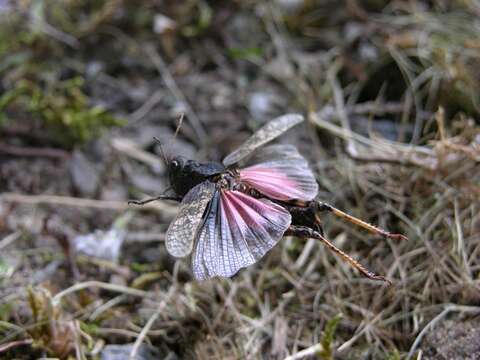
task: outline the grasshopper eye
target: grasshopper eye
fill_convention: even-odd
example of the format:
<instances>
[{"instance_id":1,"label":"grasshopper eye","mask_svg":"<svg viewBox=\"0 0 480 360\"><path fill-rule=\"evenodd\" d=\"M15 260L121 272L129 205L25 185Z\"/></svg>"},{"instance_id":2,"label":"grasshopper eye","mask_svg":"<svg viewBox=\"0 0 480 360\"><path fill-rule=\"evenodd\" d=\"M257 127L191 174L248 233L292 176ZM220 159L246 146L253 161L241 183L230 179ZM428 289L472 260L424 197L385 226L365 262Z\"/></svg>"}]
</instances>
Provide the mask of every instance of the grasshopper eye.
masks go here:
<instances>
[{"instance_id":1,"label":"grasshopper eye","mask_svg":"<svg viewBox=\"0 0 480 360\"><path fill-rule=\"evenodd\" d=\"M168 170L171 172L177 172L181 171L184 167L185 166L185 162L183 158L179 157L176 157L170 160L168 164Z\"/></svg>"}]
</instances>

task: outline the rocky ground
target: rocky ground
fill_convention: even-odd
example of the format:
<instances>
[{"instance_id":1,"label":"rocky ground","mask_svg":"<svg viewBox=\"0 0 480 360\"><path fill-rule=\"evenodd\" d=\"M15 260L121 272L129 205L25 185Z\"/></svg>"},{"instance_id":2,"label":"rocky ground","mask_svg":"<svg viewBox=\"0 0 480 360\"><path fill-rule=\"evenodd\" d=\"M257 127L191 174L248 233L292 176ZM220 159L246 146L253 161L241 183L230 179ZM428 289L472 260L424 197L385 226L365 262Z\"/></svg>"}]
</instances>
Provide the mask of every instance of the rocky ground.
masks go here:
<instances>
[{"instance_id":1,"label":"rocky ground","mask_svg":"<svg viewBox=\"0 0 480 360\"><path fill-rule=\"evenodd\" d=\"M480 300L480 223L479 219L480 147L479 115L480 7L476 1L248 1L244 2L120 0L58 2L52 1L0 1L0 345L0 357L25 359L42 357L119 359L236 358L286 358L395 359L414 358L433 359L480 358L478 344ZM296 145L309 161L320 185L319 198L367 221L410 237L408 242L385 241L327 215L324 219L325 235L351 255L394 283L389 287L365 279L315 241L286 237L263 260L232 278L197 282L192 279L188 260L175 260L164 250L165 231L178 210L174 202L157 202L140 208L127 205L128 199L142 199L168 189L169 183L156 135L168 157L179 154L194 159L219 161L268 120L288 112L304 113L306 121L278 140ZM185 115L176 137L180 115Z\"/></svg>"}]
</instances>

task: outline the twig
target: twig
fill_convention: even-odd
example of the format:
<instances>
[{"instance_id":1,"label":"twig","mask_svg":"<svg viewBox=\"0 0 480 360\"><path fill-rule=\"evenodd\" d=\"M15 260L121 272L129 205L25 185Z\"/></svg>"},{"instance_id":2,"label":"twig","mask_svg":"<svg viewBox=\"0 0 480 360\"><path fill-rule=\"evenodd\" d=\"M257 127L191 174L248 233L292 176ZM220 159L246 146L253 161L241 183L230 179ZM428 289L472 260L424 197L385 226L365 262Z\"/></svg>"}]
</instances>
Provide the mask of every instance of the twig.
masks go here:
<instances>
[{"instance_id":1,"label":"twig","mask_svg":"<svg viewBox=\"0 0 480 360\"><path fill-rule=\"evenodd\" d=\"M159 304L155 312L149 319L138 336L133 346L129 356L129 360L134 360L139 348L143 342L146 336L153 324L164 309L166 307L167 303L172 296L176 292L176 287L172 286L169 291L165 298Z\"/></svg>"},{"instance_id":2,"label":"twig","mask_svg":"<svg viewBox=\"0 0 480 360\"><path fill-rule=\"evenodd\" d=\"M145 51L151 59L157 70L161 76L164 82L174 96L184 104L188 118L198 139L200 144L204 142L207 137L206 132L200 120L189 103L184 95L176 83L168 68L161 57L158 53L153 46L149 45L145 47Z\"/></svg>"},{"instance_id":3,"label":"twig","mask_svg":"<svg viewBox=\"0 0 480 360\"><path fill-rule=\"evenodd\" d=\"M66 151L58 149L47 148L27 147L23 147L11 145L10 144L0 143L0 153L2 152L8 154L16 156L33 157L47 157L54 158L67 159L71 157L70 153Z\"/></svg>"},{"instance_id":4,"label":"twig","mask_svg":"<svg viewBox=\"0 0 480 360\"><path fill-rule=\"evenodd\" d=\"M74 292L82 290L88 288L93 288L97 287L102 289L111 291L118 292L130 295L144 298L145 297L154 297L155 294L148 292L124 286L96 281L88 281L86 282L78 283L56 294L52 299L52 303L55 305L59 304L60 300L65 296Z\"/></svg>"},{"instance_id":5,"label":"twig","mask_svg":"<svg viewBox=\"0 0 480 360\"><path fill-rule=\"evenodd\" d=\"M324 349L321 343L318 343L296 353L286 357L284 360L293 360L302 359L306 357L315 355L323 351L324 351Z\"/></svg>"},{"instance_id":6,"label":"twig","mask_svg":"<svg viewBox=\"0 0 480 360\"><path fill-rule=\"evenodd\" d=\"M160 210L172 215L176 214L176 207L170 204L162 203L149 204L142 207L137 207L129 206L127 202L119 201L114 201L100 200L51 195L27 195L15 193L5 193L0 196L0 200L9 202L29 204L35 204L33 205L44 204L65 206L89 208L117 210L138 209L153 209Z\"/></svg>"}]
</instances>

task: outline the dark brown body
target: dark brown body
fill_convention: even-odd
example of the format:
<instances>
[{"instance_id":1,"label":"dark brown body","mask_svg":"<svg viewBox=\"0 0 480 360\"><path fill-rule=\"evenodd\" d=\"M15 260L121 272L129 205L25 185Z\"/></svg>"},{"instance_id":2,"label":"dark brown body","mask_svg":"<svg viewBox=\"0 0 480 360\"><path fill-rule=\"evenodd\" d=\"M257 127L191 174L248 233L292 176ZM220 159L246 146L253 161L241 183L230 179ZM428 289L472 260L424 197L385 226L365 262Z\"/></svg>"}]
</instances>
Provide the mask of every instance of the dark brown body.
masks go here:
<instances>
[{"instance_id":1,"label":"dark brown body","mask_svg":"<svg viewBox=\"0 0 480 360\"><path fill-rule=\"evenodd\" d=\"M171 186L177 195L182 198L187 194L190 189L204 181L210 179L216 175L220 175L226 169L222 164L214 162L208 162L202 163L192 160L188 160L182 157L176 157L170 161L168 165L168 172Z\"/></svg>"}]
</instances>

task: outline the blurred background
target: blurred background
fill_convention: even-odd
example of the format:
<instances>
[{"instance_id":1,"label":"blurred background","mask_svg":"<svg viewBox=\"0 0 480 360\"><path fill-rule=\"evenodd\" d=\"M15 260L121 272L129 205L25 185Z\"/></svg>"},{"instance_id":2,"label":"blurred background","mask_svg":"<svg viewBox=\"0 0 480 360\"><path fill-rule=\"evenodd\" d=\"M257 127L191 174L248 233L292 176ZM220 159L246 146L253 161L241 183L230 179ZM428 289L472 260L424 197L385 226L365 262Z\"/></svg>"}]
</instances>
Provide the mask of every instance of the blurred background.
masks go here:
<instances>
[{"instance_id":1,"label":"blurred background","mask_svg":"<svg viewBox=\"0 0 480 360\"><path fill-rule=\"evenodd\" d=\"M80 359L324 359L480 359L480 128L480 2L476 0L369 0L173 1L151 0L0 0L0 357L30 359L45 357ZM284 238L263 260L231 278L194 282L187 259L176 260L165 253L164 234L177 209L176 203L158 202L141 207L127 206L127 200L157 195L170 186L155 136L160 139L168 156L180 155L197 160L220 160L268 120L288 112L304 113L306 122L290 131L279 140L297 145L310 162L320 185L319 198L371 223L410 237L407 243L381 239L326 215L323 219L326 236L356 259L394 283L389 287L365 279L314 240ZM181 114L186 115L177 137L173 136Z\"/></svg>"}]
</instances>

